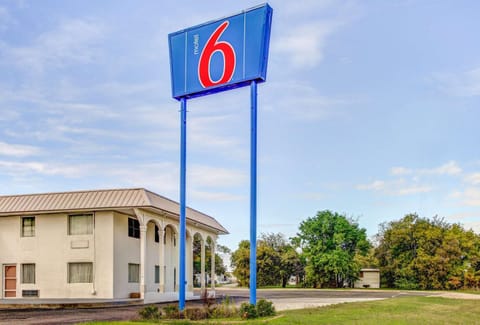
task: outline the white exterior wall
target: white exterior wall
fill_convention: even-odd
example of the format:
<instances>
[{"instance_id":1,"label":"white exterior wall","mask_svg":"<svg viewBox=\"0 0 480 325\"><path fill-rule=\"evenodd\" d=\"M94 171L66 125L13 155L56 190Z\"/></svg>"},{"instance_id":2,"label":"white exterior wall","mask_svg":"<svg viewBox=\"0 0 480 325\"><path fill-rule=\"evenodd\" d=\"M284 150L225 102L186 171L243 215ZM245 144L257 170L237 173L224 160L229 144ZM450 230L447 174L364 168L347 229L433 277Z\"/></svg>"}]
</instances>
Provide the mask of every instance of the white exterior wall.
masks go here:
<instances>
[{"instance_id":1,"label":"white exterior wall","mask_svg":"<svg viewBox=\"0 0 480 325\"><path fill-rule=\"evenodd\" d=\"M114 298L114 248L114 219L113 212L95 212L95 240L94 242L95 246L94 273L95 275L96 297L101 298L110 299Z\"/></svg>"},{"instance_id":2,"label":"white exterior wall","mask_svg":"<svg viewBox=\"0 0 480 325\"><path fill-rule=\"evenodd\" d=\"M114 216L114 298L129 298L130 293L136 293L140 292L140 283L128 283L128 263L140 264L140 239L128 237L128 216L123 214L115 213Z\"/></svg>"},{"instance_id":3,"label":"white exterior wall","mask_svg":"<svg viewBox=\"0 0 480 325\"><path fill-rule=\"evenodd\" d=\"M364 285L368 285L368 288L380 288L380 272L377 270L374 271L370 270L362 270L363 274L363 277L360 277L354 284L354 288L364 288Z\"/></svg>"},{"instance_id":4,"label":"white exterior wall","mask_svg":"<svg viewBox=\"0 0 480 325\"><path fill-rule=\"evenodd\" d=\"M111 276L113 269L113 238L111 229L112 217L111 213L97 213L94 234L88 235L78 235L74 236L68 235L68 214L35 215L35 237L21 237L21 216L0 218L0 256L1 272L5 271L2 265L15 263L17 272L17 298L22 298L22 290L39 290L39 298L113 298L113 290ZM94 275L94 283L68 283L68 266L69 262L91 262L97 271ZM35 263L35 284L21 284L21 267L22 263ZM3 274L2 275L0 298L4 296L3 283Z\"/></svg>"},{"instance_id":5,"label":"white exterior wall","mask_svg":"<svg viewBox=\"0 0 480 325\"><path fill-rule=\"evenodd\" d=\"M140 283L128 283L128 263L140 264L140 239L128 237L128 216L118 212L104 211L95 213L95 227L92 235L68 235L68 213L61 213L45 215L35 215L35 237L21 237L21 216L0 217L0 299L4 299L3 276L4 264L15 264L17 275L17 298L22 298L22 290L39 290L39 298L54 299L70 298L107 299L122 299L129 298L131 293L140 293ZM162 235L159 243L155 243L154 222L150 220L147 225L147 233L145 256L145 293L156 299L163 297L175 298L178 293L178 285L179 277L178 262L179 237L176 233L177 222L164 216L149 214L149 219L155 219L159 228L165 227L166 239L165 248ZM88 262L93 263L94 278L93 283L68 283L68 265L72 262ZM25 263L35 263L36 284L21 284L21 265ZM186 281L191 284L192 272L193 268L191 238L187 238L186 253L187 262ZM200 233L204 239L211 234L192 226L187 226L190 233ZM155 265L160 265L160 283L155 283ZM187 288L187 297L193 295L193 289L191 285ZM162 292L162 282L164 287Z\"/></svg>"}]
</instances>

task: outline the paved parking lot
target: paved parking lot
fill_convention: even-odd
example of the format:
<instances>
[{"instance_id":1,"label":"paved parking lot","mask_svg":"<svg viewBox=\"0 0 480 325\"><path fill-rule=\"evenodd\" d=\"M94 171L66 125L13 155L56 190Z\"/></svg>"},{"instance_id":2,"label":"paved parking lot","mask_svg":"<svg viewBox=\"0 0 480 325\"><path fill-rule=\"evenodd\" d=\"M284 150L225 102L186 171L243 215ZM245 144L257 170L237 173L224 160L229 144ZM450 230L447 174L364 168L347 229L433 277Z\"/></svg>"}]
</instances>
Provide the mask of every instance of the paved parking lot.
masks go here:
<instances>
[{"instance_id":1,"label":"paved parking lot","mask_svg":"<svg viewBox=\"0 0 480 325\"><path fill-rule=\"evenodd\" d=\"M132 320L138 318L138 311L144 307L139 305L100 307L96 308L69 308L53 310L40 309L18 310L11 309L7 310L3 309L0 304L0 324L73 324L81 322L98 321ZM412 292L360 290L326 290L304 289L261 289L257 291L257 299L264 298L273 301L278 310L322 306L335 303L384 299L395 297L401 295L432 295L432 292ZM217 297L222 297L227 296L232 297L237 304L249 300L249 289L227 288L217 288ZM193 305L201 305L201 301L191 301L187 303L187 307ZM158 304L159 308L163 304Z\"/></svg>"}]
</instances>

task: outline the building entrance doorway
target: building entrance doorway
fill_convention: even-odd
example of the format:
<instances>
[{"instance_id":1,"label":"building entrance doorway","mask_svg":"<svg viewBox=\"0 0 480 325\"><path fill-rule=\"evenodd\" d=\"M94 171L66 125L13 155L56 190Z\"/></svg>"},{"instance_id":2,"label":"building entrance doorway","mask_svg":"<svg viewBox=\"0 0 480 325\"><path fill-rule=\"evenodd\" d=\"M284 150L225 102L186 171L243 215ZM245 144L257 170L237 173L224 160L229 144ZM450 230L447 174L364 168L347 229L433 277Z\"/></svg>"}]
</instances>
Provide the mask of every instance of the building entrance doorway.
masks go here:
<instances>
[{"instance_id":1,"label":"building entrance doorway","mask_svg":"<svg viewBox=\"0 0 480 325\"><path fill-rule=\"evenodd\" d=\"M17 282L16 275L16 265L4 265L4 297L7 298L15 298L16 296L16 286Z\"/></svg>"}]
</instances>

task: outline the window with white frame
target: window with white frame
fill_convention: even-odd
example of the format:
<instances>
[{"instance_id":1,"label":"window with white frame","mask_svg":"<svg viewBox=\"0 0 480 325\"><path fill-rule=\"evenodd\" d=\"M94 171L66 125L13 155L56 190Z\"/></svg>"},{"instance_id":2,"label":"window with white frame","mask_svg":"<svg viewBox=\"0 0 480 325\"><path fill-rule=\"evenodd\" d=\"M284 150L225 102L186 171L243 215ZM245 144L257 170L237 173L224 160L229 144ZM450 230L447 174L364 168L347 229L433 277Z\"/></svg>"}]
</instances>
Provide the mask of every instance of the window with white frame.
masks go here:
<instances>
[{"instance_id":1,"label":"window with white frame","mask_svg":"<svg viewBox=\"0 0 480 325\"><path fill-rule=\"evenodd\" d=\"M73 215L69 215L68 226L68 235L83 235L92 234L93 232L94 223L93 214L77 214Z\"/></svg>"},{"instance_id":2,"label":"window with white frame","mask_svg":"<svg viewBox=\"0 0 480 325\"><path fill-rule=\"evenodd\" d=\"M140 265L138 264L129 263L128 266L128 282L131 283L139 283L140 275Z\"/></svg>"},{"instance_id":3,"label":"window with white frame","mask_svg":"<svg viewBox=\"0 0 480 325\"><path fill-rule=\"evenodd\" d=\"M21 229L21 233L22 237L34 237L35 235L35 217L33 216L29 216L27 217L22 217L21 220L22 225L21 223L22 228Z\"/></svg>"},{"instance_id":4,"label":"window with white frame","mask_svg":"<svg viewBox=\"0 0 480 325\"><path fill-rule=\"evenodd\" d=\"M74 263L68 263L68 283L93 283L93 263L89 262L78 262Z\"/></svg>"},{"instance_id":5,"label":"window with white frame","mask_svg":"<svg viewBox=\"0 0 480 325\"><path fill-rule=\"evenodd\" d=\"M29 264L22 264L21 267L21 278L22 284L35 284L35 264L31 263L27 263Z\"/></svg>"}]
</instances>

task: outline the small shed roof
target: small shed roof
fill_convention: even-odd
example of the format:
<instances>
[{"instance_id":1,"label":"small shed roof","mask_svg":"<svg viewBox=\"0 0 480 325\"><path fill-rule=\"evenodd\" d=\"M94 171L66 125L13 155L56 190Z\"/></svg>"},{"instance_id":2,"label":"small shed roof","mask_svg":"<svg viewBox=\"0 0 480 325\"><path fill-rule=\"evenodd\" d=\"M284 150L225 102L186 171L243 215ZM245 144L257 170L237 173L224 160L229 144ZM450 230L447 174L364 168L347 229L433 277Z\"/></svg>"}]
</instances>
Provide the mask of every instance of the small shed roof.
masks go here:
<instances>
[{"instance_id":1,"label":"small shed roof","mask_svg":"<svg viewBox=\"0 0 480 325\"><path fill-rule=\"evenodd\" d=\"M128 189L93 190L83 191L65 192L0 196L0 217L5 216L29 214L40 214L71 211L102 210L130 210L136 208L142 208L167 213L171 216L179 218L179 203L143 188ZM186 208L186 217L188 221L212 228L220 234L228 234L228 231L214 218L194 209Z\"/></svg>"}]
</instances>

